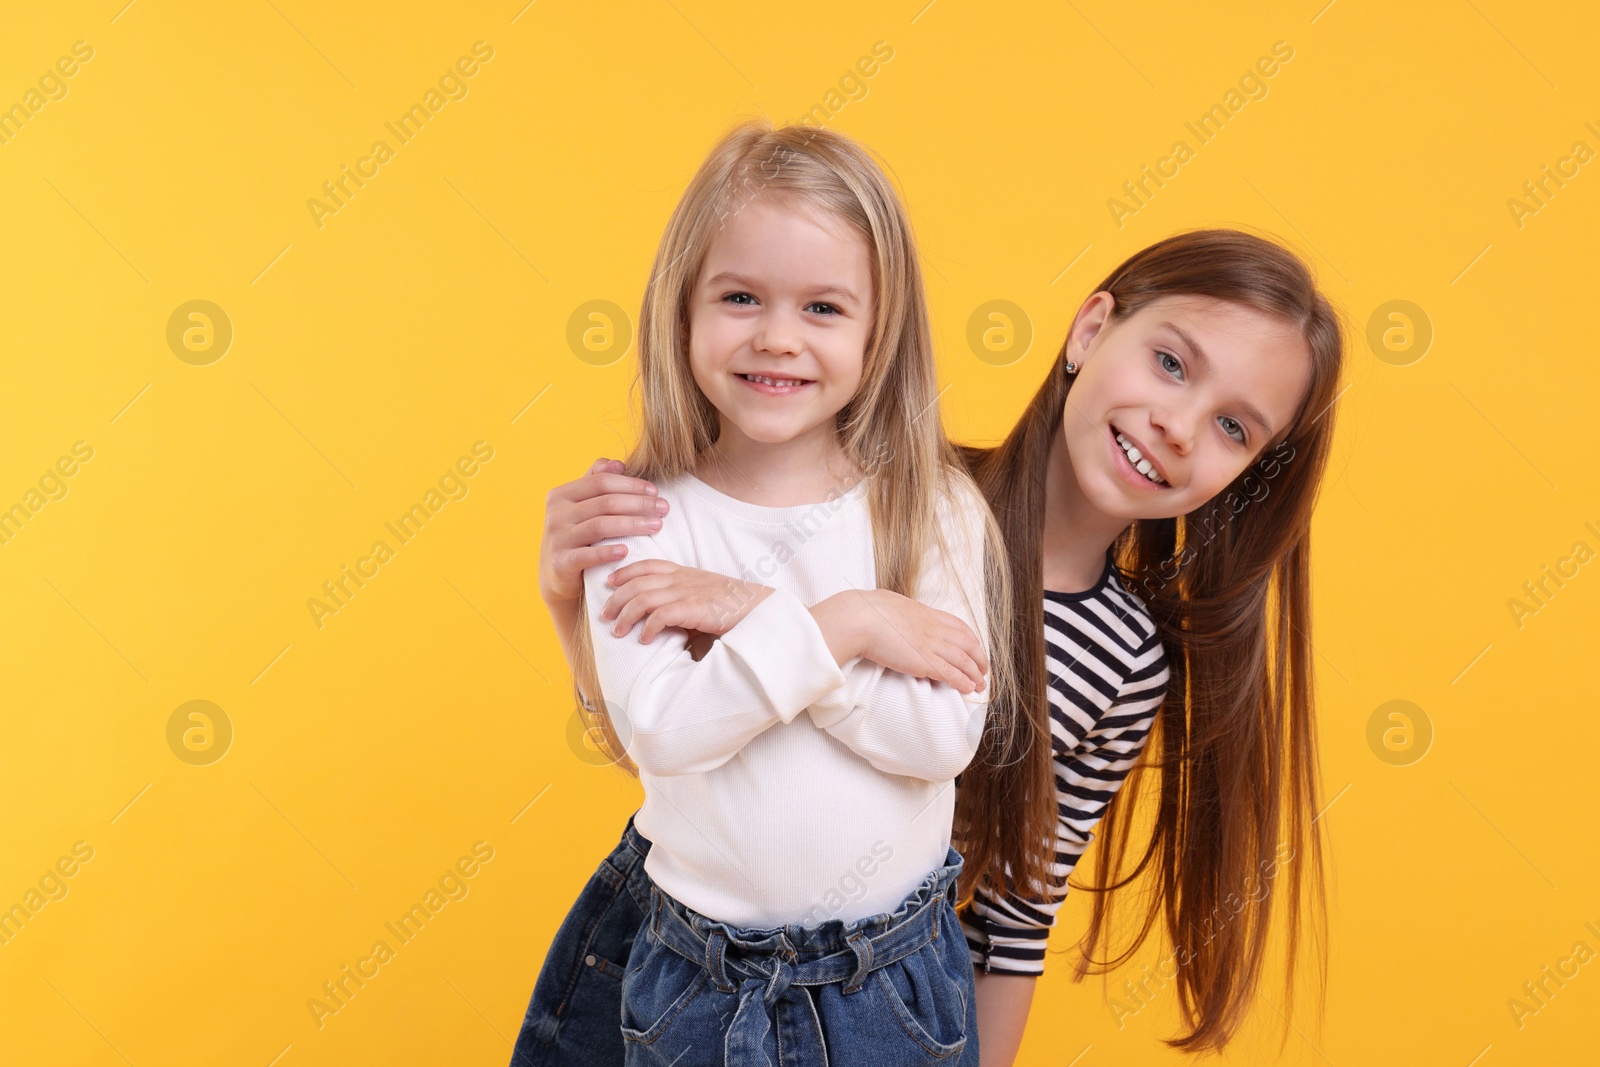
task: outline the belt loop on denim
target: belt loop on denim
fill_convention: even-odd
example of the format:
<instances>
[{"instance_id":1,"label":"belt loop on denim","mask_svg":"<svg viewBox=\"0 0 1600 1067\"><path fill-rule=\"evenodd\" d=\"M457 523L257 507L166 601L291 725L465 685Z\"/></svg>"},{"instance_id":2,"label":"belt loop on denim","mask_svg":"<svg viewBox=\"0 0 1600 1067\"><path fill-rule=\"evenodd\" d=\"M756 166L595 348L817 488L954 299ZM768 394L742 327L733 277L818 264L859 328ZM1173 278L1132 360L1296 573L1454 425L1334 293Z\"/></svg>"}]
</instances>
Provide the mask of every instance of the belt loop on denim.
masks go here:
<instances>
[{"instance_id":1,"label":"belt loop on denim","mask_svg":"<svg viewBox=\"0 0 1600 1067\"><path fill-rule=\"evenodd\" d=\"M704 965L719 992L730 993L735 991L736 987L727 974L725 966L725 958L728 939L724 931L713 925L706 939L706 955Z\"/></svg>"},{"instance_id":2,"label":"belt loop on denim","mask_svg":"<svg viewBox=\"0 0 1600 1067\"><path fill-rule=\"evenodd\" d=\"M857 992L862 986L873 968L873 951L871 939L859 930L848 936L847 942L854 953L857 961L856 968L843 987L841 993L848 995Z\"/></svg>"}]
</instances>

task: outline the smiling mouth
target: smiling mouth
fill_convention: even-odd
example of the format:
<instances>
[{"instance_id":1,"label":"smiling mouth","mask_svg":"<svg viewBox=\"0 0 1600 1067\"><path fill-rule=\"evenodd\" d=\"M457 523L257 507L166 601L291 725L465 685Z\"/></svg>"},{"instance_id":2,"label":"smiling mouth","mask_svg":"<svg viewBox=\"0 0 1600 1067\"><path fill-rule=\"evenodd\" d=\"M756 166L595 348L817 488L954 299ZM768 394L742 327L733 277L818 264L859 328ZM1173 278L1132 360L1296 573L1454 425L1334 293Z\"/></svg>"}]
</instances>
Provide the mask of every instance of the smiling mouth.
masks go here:
<instances>
[{"instance_id":1,"label":"smiling mouth","mask_svg":"<svg viewBox=\"0 0 1600 1067\"><path fill-rule=\"evenodd\" d=\"M1161 477L1150 460L1142 455L1134 444L1113 426L1111 428L1115 446L1121 453L1131 471L1152 485L1159 488L1170 488L1170 484Z\"/></svg>"},{"instance_id":2,"label":"smiling mouth","mask_svg":"<svg viewBox=\"0 0 1600 1067\"><path fill-rule=\"evenodd\" d=\"M807 385L812 384L811 380L754 374L739 373L735 375L764 393L782 393L791 392Z\"/></svg>"}]
</instances>

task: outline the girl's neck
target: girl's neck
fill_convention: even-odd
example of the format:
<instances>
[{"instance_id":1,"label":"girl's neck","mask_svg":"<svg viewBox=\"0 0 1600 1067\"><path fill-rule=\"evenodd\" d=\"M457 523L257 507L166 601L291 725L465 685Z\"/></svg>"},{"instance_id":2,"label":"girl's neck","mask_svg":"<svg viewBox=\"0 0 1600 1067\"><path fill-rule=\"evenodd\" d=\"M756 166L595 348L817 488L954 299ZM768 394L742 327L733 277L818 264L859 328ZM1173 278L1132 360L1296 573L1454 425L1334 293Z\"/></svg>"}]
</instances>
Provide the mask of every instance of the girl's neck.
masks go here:
<instances>
[{"instance_id":1,"label":"girl's neck","mask_svg":"<svg viewBox=\"0 0 1600 1067\"><path fill-rule=\"evenodd\" d=\"M831 426L817 428L824 432L808 434L781 443L755 442L725 421L717 442L701 453L693 473L704 482L728 496L759 506L784 507L825 501L831 492L842 494L849 491L863 475L858 466L845 455Z\"/></svg>"},{"instance_id":2,"label":"girl's neck","mask_svg":"<svg viewBox=\"0 0 1600 1067\"><path fill-rule=\"evenodd\" d=\"M1043 585L1044 589L1073 593L1085 591L1093 587L1103 572L1106 552L1115 539L1129 524L1128 520L1107 514L1094 507L1081 490L1066 447L1064 432L1058 427L1050 449L1046 473L1046 497L1043 536Z\"/></svg>"}]
</instances>

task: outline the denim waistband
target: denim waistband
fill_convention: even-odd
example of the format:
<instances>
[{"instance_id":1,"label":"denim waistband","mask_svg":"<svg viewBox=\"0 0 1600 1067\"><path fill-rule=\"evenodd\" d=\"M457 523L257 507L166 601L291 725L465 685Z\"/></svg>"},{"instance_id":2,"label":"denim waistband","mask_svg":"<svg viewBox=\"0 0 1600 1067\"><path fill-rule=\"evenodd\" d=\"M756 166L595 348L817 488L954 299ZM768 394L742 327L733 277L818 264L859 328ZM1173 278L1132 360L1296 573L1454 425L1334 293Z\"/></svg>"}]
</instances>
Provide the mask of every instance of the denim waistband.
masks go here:
<instances>
[{"instance_id":1,"label":"denim waistband","mask_svg":"<svg viewBox=\"0 0 1600 1067\"><path fill-rule=\"evenodd\" d=\"M719 992L740 994L739 1004L726 1038L727 1061L731 1063L764 1063L763 1043L767 1029L775 1025L774 1009L794 986L816 986L842 982L845 996L859 991L872 971L911 955L940 935L944 901L954 902L963 857L953 848L948 848L945 864L931 872L895 910L846 923L834 918L814 927L792 924L769 928L739 928L708 919L653 885L647 920L662 943L694 964L705 968ZM820 1023L807 998L803 1009L790 1013L799 1023L798 1033L785 1029L784 1049L808 1051L797 1062L826 1062ZM958 925L945 936L961 936Z\"/></svg>"},{"instance_id":2,"label":"denim waistband","mask_svg":"<svg viewBox=\"0 0 1600 1067\"><path fill-rule=\"evenodd\" d=\"M641 914L648 915L651 903L651 894L654 884L645 869L645 861L653 844L635 829L633 818L631 815L622 835L602 868L608 866L616 871L622 880L620 888L625 888L635 902Z\"/></svg>"},{"instance_id":3,"label":"denim waistband","mask_svg":"<svg viewBox=\"0 0 1600 1067\"><path fill-rule=\"evenodd\" d=\"M621 838L621 842L631 848L641 860L646 856L652 846L651 842L640 834L635 827L635 815L630 815Z\"/></svg>"}]
</instances>

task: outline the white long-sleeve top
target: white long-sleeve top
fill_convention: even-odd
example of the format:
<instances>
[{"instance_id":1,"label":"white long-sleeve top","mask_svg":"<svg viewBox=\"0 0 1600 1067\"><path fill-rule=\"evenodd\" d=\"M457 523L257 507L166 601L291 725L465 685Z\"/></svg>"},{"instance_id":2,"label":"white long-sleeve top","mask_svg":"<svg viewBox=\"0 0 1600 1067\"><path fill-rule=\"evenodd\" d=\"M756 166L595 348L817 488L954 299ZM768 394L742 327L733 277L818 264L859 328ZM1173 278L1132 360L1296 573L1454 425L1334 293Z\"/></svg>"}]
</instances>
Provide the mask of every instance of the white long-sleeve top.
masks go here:
<instances>
[{"instance_id":1,"label":"white long-sleeve top","mask_svg":"<svg viewBox=\"0 0 1600 1067\"><path fill-rule=\"evenodd\" d=\"M947 856L954 809L954 778L975 756L986 715L988 688L966 695L945 683L913 678L860 658L838 666L809 608L837 592L877 588L865 482L819 503L782 507L757 506L728 496L690 474L658 482L658 493L672 505L659 534L604 539L630 548L624 558L585 570L586 605L602 693L621 742L639 769L645 798L634 825L652 843L645 870L663 891L714 920L746 928L845 921L891 911ZM598 615L614 590L606 580L616 568L647 559L661 559L770 586L772 591L695 662L683 629L669 628L642 644L639 623L621 638ZM949 566L930 548L914 599L962 618L987 646L983 580L983 501L958 483L955 506L940 505Z\"/></svg>"}]
</instances>

